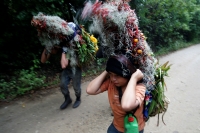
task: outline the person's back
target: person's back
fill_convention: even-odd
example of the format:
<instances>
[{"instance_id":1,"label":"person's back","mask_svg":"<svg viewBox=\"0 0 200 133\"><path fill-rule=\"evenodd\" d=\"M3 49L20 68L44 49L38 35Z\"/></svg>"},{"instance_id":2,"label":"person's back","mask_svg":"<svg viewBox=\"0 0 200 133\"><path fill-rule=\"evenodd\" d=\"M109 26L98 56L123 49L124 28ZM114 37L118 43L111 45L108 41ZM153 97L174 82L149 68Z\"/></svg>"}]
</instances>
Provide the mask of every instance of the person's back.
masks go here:
<instances>
[{"instance_id":1,"label":"person's back","mask_svg":"<svg viewBox=\"0 0 200 133\"><path fill-rule=\"evenodd\" d=\"M70 40L61 41L59 45L56 45L52 47L49 49L45 48L41 56L41 62L44 63L50 58L50 55L55 54L60 54L61 58L60 60L61 68L64 70L61 72L60 79L60 85L61 91L64 96L65 99L63 103L61 104L60 109L64 109L72 102L69 91L68 86L71 80L72 80L72 85L74 89L75 93L76 99L73 105L73 108L77 108L80 105L81 101L81 81L82 71L81 67L79 67L77 56L77 52L74 52L74 47L72 47L70 46L72 42L70 42L76 35L77 34L81 32L79 27L75 27L78 26L73 23L71 22L70 21L69 26L74 30L78 30L66 38ZM60 51L62 52L57 52Z\"/></svg>"}]
</instances>

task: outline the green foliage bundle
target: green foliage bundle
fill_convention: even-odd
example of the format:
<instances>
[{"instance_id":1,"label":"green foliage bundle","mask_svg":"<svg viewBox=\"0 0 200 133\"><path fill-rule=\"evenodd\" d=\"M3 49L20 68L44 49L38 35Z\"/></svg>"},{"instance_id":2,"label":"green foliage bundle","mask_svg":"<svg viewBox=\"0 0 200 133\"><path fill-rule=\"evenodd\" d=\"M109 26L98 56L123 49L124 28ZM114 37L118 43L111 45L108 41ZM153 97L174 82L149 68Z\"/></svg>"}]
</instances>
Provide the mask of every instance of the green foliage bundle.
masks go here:
<instances>
[{"instance_id":1,"label":"green foliage bundle","mask_svg":"<svg viewBox=\"0 0 200 133\"><path fill-rule=\"evenodd\" d=\"M88 63L92 63L90 62L94 61L95 57L95 54L98 49L97 43L97 39L89 34L89 33L86 32L84 28L82 28L82 37L84 41L82 43L76 42L77 43L78 49L79 60L82 65L83 62L83 64L88 66Z\"/></svg>"},{"instance_id":2,"label":"green foliage bundle","mask_svg":"<svg viewBox=\"0 0 200 133\"><path fill-rule=\"evenodd\" d=\"M167 62L161 65L160 66L158 61L155 65L156 70L155 75L155 89L151 91L152 98L150 99L152 100L150 104L149 109L148 115L151 117L157 115L158 115L157 127L159 124L159 116L162 112L162 121L165 125L163 118L164 115L167 110L169 102L169 101L165 95L165 89L167 89L167 87L165 83L165 76L168 76L168 72L170 69L171 65L168 65L169 61L167 61Z\"/></svg>"}]
</instances>

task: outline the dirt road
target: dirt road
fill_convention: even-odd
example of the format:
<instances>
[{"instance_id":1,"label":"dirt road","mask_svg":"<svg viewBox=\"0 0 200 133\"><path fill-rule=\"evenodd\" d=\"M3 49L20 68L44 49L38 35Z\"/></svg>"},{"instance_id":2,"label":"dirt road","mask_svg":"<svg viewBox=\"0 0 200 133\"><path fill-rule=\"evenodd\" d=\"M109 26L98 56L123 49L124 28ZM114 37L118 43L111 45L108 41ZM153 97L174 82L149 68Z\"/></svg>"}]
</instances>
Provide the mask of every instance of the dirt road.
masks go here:
<instances>
[{"instance_id":1,"label":"dirt road","mask_svg":"<svg viewBox=\"0 0 200 133\"><path fill-rule=\"evenodd\" d=\"M66 110L59 110L59 106L63 101L63 97L58 88L56 88L54 93L44 97L37 97L31 100L21 99L10 104L5 105L0 107L0 133L106 133L107 128L112 120L111 112L109 106L106 93L95 96L90 96L85 93L85 89L88 83L89 82L82 83L82 103L77 109L73 109L71 104ZM200 63L200 45L195 45L160 58L160 64L169 61L173 64L169 73L170 77L166 78L166 81L168 89L166 94L170 101L168 110L164 117L166 125L165 125L160 121L159 127L156 126L157 122L157 117L151 118L146 124L145 133L200 133ZM70 88L71 95L74 103L75 98L74 91Z\"/></svg>"}]
</instances>

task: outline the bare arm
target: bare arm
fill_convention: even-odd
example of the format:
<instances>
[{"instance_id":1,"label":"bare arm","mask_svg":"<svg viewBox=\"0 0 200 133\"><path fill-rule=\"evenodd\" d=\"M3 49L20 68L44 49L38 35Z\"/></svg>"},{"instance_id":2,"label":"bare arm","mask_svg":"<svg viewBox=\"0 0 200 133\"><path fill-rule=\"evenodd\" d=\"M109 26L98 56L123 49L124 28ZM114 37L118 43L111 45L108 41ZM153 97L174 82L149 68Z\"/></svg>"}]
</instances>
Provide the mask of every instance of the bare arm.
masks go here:
<instances>
[{"instance_id":1,"label":"bare arm","mask_svg":"<svg viewBox=\"0 0 200 133\"><path fill-rule=\"evenodd\" d=\"M139 102L136 98L136 94L135 89L138 81L139 81L143 78L143 74L138 68L137 71L134 73L132 75L129 81L124 93L122 97L122 102L121 100L122 108L126 111L130 111L137 107L140 103Z\"/></svg>"},{"instance_id":2,"label":"bare arm","mask_svg":"<svg viewBox=\"0 0 200 133\"><path fill-rule=\"evenodd\" d=\"M45 48L42 53L41 58L41 62L44 63L49 59L50 55L49 51L48 53L46 49L47 48Z\"/></svg>"},{"instance_id":3,"label":"bare arm","mask_svg":"<svg viewBox=\"0 0 200 133\"><path fill-rule=\"evenodd\" d=\"M104 71L104 72L100 74L100 75L90 82L86 89L86 92L91 95L95 95L101 93L100 87L104 80L107 76L108 75L107 71Z\"/></svg>"},{"instance_id":4,"label":"bare arm","mask_svg":"<svg viewBox=\"0 0 200 133\"><path fill-rule=\"evenodd\" d=\"M66 54L64 53L62 53L61 58L61 65L62 69L64 69L68 66L69 62L70 61L66 58Z\"/></svg>"}]
</instances>

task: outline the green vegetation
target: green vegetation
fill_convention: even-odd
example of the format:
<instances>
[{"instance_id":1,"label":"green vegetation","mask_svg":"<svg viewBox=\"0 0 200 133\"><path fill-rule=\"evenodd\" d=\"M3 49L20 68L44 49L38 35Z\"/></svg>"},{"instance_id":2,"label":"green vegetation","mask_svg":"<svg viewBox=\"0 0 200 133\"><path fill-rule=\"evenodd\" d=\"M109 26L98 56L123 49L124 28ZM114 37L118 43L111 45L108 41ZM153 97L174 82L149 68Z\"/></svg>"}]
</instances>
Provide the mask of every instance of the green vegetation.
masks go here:
<instances>
[{"instance_id":1,"label":"green vegetation","mask_svg":"<svg viewBox=\"0 0 200 133\"><path fill-rule=\"evenodd\" d=\"M181 50L180 49L188 47L196 44L199 43L200 40L194 40L190 42L176 41L172 44L174 45L170 45L167 47L162 47L158 48L157 52L155 52L155 55L158 56L162 56L175 51L177 50Z\"/></svg>"},{"instance_id":2,"label":"green vegetation","mask_svg":"<svg viewBox=\"0 0 200 133\"><path fill-rule=\"evenodd\" d=\"M155 52L156 52L162 48L174 47L176 48L179 43L186 42L190 42L196 39L200 34L199 29L198 31L199 23L200 19L199 14L200 5L199 5L198 1L194 0L187 1L183 0L160 0L142 1L138 0L136 8L137 15L139 18L139 23L140 29L142 29L144 33L147 37L149 45L150 45Z\"/></svg>"},{"instance_id":3,"label":"green vegetation","mask_svg":"<svg viewBox=\"0 0 200 133\"><path fill-rule=\"evenodd\" d=\"M41 64L39 60L44 47L40 43L37 36L37 31L30 24L32 17L40 12L50 15L58 16L68 21L73 21L73 17L77 19L79 23L83 25L87 28L89 22L81 21L79 18L81 9L85 0L43 0L33 0L29 1L17 0L8 0L10 1L3 0L0 6L1 11L0 14L3 19L0 19L0 24L3 28L0 34L0 67L1 65L0 74L0 101L9 101L18 96L24 95L32 90L36 90L46 86L54 85L59 83L59 73L61 69L59 63L60 57L51 58L47 64ZM139 20L139 27L145 35L149 44L154 52L156 56L164 55L170 52L199 43L200 29L200 0L188 0L190 1L182 0L152 0L148 1L144 0L132 0L130 3L131 7L135 9ZM105 68L105 59L99 59L87 68L83 68L84 70L82 76L85 77L96 74Z\"/></svg>"}]
</instances>

